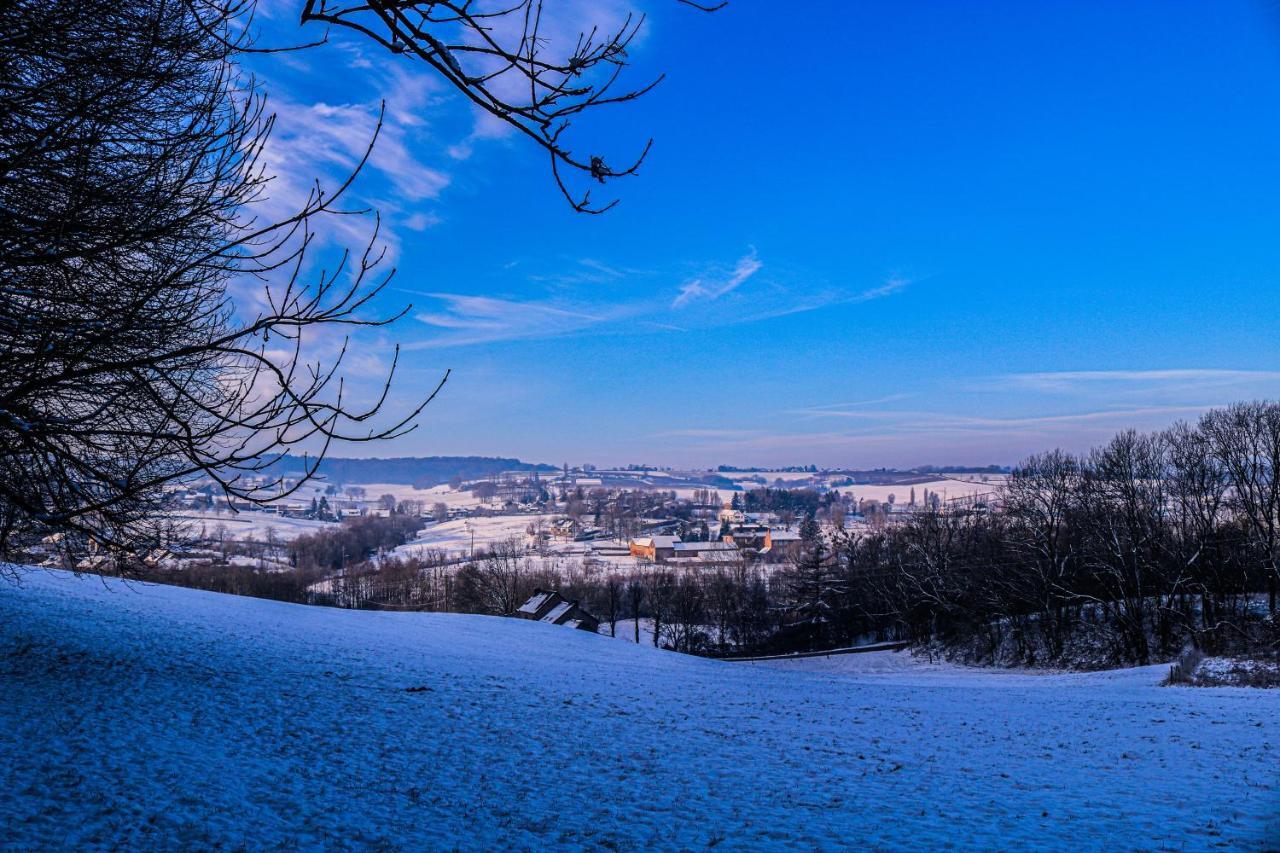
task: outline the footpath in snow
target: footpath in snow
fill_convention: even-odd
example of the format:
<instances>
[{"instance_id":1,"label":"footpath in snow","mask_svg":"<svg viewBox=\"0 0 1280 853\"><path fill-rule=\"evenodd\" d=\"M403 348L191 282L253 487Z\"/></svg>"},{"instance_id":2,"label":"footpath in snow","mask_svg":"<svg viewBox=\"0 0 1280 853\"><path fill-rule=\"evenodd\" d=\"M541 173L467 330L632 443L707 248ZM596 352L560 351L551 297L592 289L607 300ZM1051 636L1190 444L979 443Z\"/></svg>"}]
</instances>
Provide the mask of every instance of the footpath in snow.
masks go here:
<instances>
[{"instance_id":1,"label":"footpath in snow","mask_svg":"<svg viewBox=\"0 0 1280 853\"><path fill-rule=\"evenodd\" d=\"M23 569L20 585L0 583L0 783L6 793L1 836L6 847L259 848L266 846L425 848L827 848L936 849L947 845L988 849L1264 849L1280 847L1280 690L1159 688L1163 667L1084 675L981 674L886 653L751 664L696 659L533 622L453 615L340 611Z\"/></svg>"}]
</instances>

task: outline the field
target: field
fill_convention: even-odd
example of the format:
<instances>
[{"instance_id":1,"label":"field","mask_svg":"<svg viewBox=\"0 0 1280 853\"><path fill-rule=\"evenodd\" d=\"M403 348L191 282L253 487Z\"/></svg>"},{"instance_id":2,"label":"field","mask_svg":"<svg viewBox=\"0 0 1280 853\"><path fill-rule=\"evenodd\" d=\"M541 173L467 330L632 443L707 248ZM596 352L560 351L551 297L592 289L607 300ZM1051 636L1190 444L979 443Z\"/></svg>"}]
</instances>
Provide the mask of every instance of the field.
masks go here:
<instances>
[{"instance_id":1,"label":"field","mask_svg":"<svg viewBox=\"0 0 1280 853\"><path fill-rule=\"evenodd\" d=\"M264 542L272 532L279 542L289 542L301 535L332 527L335 523L308 519L287 517L265 512L247 511L235 513L227 512L183 510L170 513L168 517L185 525L190 535L202 540L215 539L219 528L224 528L227 536L235 540Z\"/></svg>"},{"instance_id":2,"label":"field","mask_svg":"<svg viewBox=\"0 0 1280 853\"><path fill-rule=\"evenodd\" d=\"M456 519L441 523L433 523L424 519L424 527L414 540L395 549L392 556L403 557L421 556L430 551L442 551L454 556L466 556L474 544L476 548L513 539L518 540L522 547L526 547L531 541L527 531L531 524L541 522L546 526L555 516L550 515L505 515Z\"/></svg>"},{"instance_id":3,"label":"field","mask_svg":"<svg viewBox=\"0 0 1280 853\"><path fill-rule=\"evenodd\" d=\"M5 842L15 848L374 847L388 849L691 848L1066 849L1264 849L1280 842L1280 692L1225 688L1161 688L1163 666L1085 675L994 674L921 665L904 656L806 662L803 670L696 659L543 624L476 616L340 611L23 569L20 584L0 587L0 784L6 792Z\"/></svg>"}]
</instances>

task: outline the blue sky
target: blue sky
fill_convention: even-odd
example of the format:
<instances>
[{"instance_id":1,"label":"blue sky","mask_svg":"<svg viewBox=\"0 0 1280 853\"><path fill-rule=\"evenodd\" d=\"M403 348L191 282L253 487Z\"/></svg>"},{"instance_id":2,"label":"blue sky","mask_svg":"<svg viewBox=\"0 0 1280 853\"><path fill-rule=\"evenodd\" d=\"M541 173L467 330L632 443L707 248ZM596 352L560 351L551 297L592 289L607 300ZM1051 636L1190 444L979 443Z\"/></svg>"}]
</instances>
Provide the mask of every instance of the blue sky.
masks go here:
<instances>
[{"instance_id":1,"label":"blue sky","mask_svg":"<svg viewBox=\"0 0 1280 853\"><path fill-rule=\"evenodd\" d=\"M653 135L655 146L639 177L613 184L622 203L603 217L572 214L551 183L541 151L477 118L459 98L412 65L340 35L322 48L254 62L280 118L274 163L282 173L273 201L287 203L308 178L336 174L363 146L380 98L388 99L388 126L357 192L381 210L397 273L385 304L414 306L388 333L361 339L352 378L369 383L398 340L406 351L397 389L412 399L450 367L453 377L416 432L390 445L338 449L348 455L493 454L569 463L886 465L1011 463L1038 448L1088 448L1122 427L1155 428L1237 399L1280 397L1280 10L1261 2L1055 3L815 2L803 16L756 0L737 0L715 16L692 12L669 0L548 0L569 33L585 18L610 19L631 7L650 15L630 73L637 84L664 70L668 77L653 93L581 127L583 147L623 158ZM272 0L263 35L281 39L298 33L293 4ZM351 218L334 238L354 242L369 223Z\"/></svg>"}]
</instances>

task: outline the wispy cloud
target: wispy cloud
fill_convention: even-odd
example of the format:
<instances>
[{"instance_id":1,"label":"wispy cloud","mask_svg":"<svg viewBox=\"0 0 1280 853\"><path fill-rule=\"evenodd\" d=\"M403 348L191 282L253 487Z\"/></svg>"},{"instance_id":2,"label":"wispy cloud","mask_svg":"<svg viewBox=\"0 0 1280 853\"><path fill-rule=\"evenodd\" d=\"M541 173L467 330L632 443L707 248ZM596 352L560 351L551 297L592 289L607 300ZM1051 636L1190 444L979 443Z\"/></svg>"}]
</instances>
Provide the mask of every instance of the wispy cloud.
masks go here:
<instances>
[{"instance_id":1,"label":"wispy cloud","mask_svg":"<svg viewBox=\"0 0 1280 853\"><path fill-rule=\"evenodd\" d=\"M994 384L1000 387L1046 392L1068 392L1080 390L1095 390L1109 386L1168 386L1199 389L1256 383L1280 382L1280 372L1274 371L1216 369L1156 369L1151 370L1054 371L1011 374L998 378Z\"/></svg>"},{"instance_id":2,"label":"wispy cloud","mask_svg":"<svg viewBox=\"0 0 1280 853\"><path fill-rule=\"evenodd\" d=\"M655 331L680 333L762 321L829 305L852 304L892 295L908 285L907 279L893 278L883 284L850 295L770 281L763 286L752 283L749 298L736 298L733 311L712 310L711 305L746 285L764 266L753 249L717 276L705 275L686 284L673 304L649 292L660 291L661 271L645 270L585 257L562 262L560 269L550 263L524 259L504 263L496 279L504 294L520 294L521 285L537 284L538 294L496 297L479 294L403 291L429 300L431 307L414 316L435 333L430 339L411 344L412 348L462 346L507 340L556 338L569 334L622 334ZM528 266L539 271L522 275L514 270ZM672 305L686 309L675 315Z\"/></svg>"},{"instance_id":3,"label":"wispy cloud","mask_svg":"<svg viewBox=\"0 0 1280 853\"><path fill-rule=\"evenodd\" d=\"M853 303L869 301L889 296L899 292L911 284L912 280L902 277L892 276L883 285L865 290L846 301Z\"/></svg>"},{"instance_id":4,"label":"wispy cloud","mask_svg":"<svg viewBox=\"0 0 1280 853\"><path fill-rule=\"evenodd\" d=\"M684 438L707 439L739 438L758 434L757 430L729 429L720 429L709 428L705 429L681 429L656 432L648 437L653 438Z\"/></svg>"},{"instance_id":5,"label":"wispy cloud","mask_svg":"<svg viewBox=\"0 0 1280 853\"><path fill-rule=\"evenodd\" d=\"M790 413L814 418L828 418L878 422L875 429L883 431L908 432L929 432L941 430L972 430L994 432L1007 429L1046 428L1105 422L1121 427L1133 419L1156 417L1173 417L1202 412L1212 407L1207 405L1185 406L1152 406L1123 409L1107 409L1057 414L1010 416L965 415L927 410L872 410L829 407L814 407L796 410Z\"/></svg>"},{"instance_id":6,"label":"wispy cloud","mask_svg":"<svg viewBox=\"0 0 1280 853\"><path fill-rule=\"evenodd\" d=\"M422 293L434 302L435 310L421 311L414 315L417 320L439 332L444 332L409 345L410 350L450 346L460 346L498 341L562 336L613 319L608 313L598 314L538 302L449 293Z\"/></svg>"},{"instance_id":7,"label":"wispy cloud","mask_svg":"<svg viewBox=\"0 0 1280 853\"><path fill-rule=\"evenodd\" d=\"M730 274L723 278L701 277L690 280L680 287L680 292L672 302L672 307L680 308L696 301L714 301L737 289L760 270L763 265L753 248L749 253L738 260Z\"/></svg>"}]
</instances>

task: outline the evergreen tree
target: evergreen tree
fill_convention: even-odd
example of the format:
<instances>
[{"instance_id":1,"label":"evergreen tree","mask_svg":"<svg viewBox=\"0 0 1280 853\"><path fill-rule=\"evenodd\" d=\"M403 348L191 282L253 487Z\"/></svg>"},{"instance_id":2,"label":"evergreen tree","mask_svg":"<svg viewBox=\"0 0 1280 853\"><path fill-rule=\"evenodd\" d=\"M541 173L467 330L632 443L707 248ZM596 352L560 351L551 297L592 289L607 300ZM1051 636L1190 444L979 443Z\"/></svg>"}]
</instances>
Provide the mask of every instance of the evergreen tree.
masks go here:
<instances>
[{"instance_id":1,"label":"evergreen tree","mask_svg":"<svg viewBox=\"0 0 1280 853\"><path fill-rule=\"evenodd\" d=\"M797 624L807 626L810 644L817 646L829 642L833 619L843 591L837 571L836 561L814 516L808 513L800 525L801 553L787 574L786 581L789 608Z\"/></svg>"}]
</instances>

